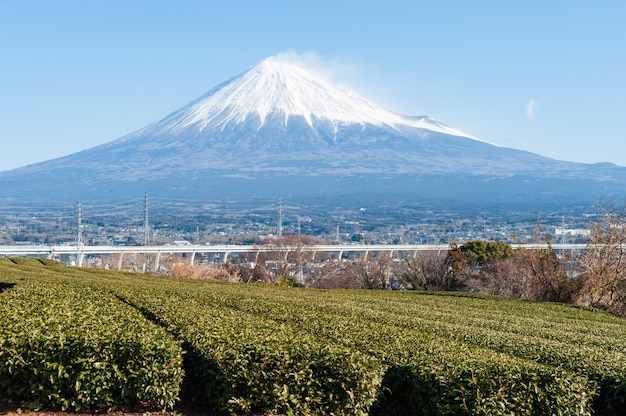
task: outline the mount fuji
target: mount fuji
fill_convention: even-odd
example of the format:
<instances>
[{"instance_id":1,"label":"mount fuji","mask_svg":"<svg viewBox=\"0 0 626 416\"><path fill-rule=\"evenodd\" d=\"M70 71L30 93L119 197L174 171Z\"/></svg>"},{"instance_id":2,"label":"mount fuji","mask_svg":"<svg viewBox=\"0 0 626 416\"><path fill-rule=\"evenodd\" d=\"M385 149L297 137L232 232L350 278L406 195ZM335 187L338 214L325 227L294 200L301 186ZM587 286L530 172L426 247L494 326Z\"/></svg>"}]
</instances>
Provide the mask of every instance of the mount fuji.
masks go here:
<instances>
[{"instance_id":1,"label":"mount fuji","mask_svg":"<svg viewBox=\"0 0 626 416\"><path fill-rule=\"evenodd\" d=\"M111 142L67 156L0 173L0 198L7 200L47 200L72 201L88 198L95 199L120 198L147 192L197 198L228 199L273 198L282 195L293 199L322 198L343 202L351 198L373 202L418 201L501 203L538 203L569 204L626 194L626 168L608 164L582 164L555 160L532 153L491 144L425 116L403 116L386 110L351 92L339 88L295 65L276 58L268 58L155 123Z\"/></svg>"}]
</instances>

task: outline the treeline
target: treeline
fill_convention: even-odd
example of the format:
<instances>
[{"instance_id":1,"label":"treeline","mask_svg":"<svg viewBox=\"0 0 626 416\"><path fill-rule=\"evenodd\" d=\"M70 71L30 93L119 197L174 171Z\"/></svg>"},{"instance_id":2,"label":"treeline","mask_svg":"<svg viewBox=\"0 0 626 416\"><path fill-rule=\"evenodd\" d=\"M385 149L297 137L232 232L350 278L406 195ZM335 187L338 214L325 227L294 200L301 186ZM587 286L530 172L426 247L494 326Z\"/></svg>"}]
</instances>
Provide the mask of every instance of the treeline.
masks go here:
<instances>
[{"instance_id":1,"label":"treeline","mask_svg":"<svg viewBox=\"0 0 626 416\"><path fill-rule=\"evenodd\" d=\"M500 242L472 241L459 246L453 243L444 257L417 259L407 262L407 270L400 275L402 280L415 289L467 291L530 300L567 303L606 310L611 313L622 317L626 316L626 210L612 207L604 210L591 225L591 236L586 249L579 252L557 252L552 248L548 239L541 242L548 244L548 249L514 249L508 244Z\"/></svg>"},{"instance_id":2,"label":"treeline","mask_svg":"<svg viewBox=\"0 0 626 416\"><path fill-rule=\"evenodd\" d=\"M426 252L408 260L398 261L383 255L372 258L359 258L341 261L313 262L297 250L282 253L280 247L307 243L300 236L297 241L286 240L276 243L276 253L263 255L249 267L240 265L200 266L193 267L185 263L174 264L170 270L170 276L250 283L261 282L292 286L296 285L315 288L389 289L439 291L462 291L530 300L567 303L601 309L622 317L626 316L626 209L604 208L591 225L591 235L587 248L580 252L558 252L552 248L547 237L538 236L537 241L548 245L548 249L513 249L511 245L503 242L471 241L461 245L451 243L447 252L433 253Z\"/></svg>"}]
</instances>

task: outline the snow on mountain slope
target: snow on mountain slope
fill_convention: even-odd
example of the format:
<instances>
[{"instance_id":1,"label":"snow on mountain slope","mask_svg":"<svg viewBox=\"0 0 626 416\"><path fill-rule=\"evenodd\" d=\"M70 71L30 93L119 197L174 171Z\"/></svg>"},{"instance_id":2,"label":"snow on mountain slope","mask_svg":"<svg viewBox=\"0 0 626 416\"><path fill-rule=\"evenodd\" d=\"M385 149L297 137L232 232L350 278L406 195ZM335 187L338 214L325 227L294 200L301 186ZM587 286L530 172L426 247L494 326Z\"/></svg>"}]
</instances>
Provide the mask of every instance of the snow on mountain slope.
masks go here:
<instances>
[{"instance_id":1,"label":"snow on mountain slope","mask_svg":"<svg viewBox=\"0 0 626 416\"><path fill-rule=\"evenodd\" d=\"M257 128L263 127L268 117L274 114L281 114L286 126L289 117L301 116L312 129L314 125L314 119L329 121L336 132L340 125L353 124L370 124L389 127L398 130L402 127L412 127L440 133L477 139L461 131L451 128L428 117L405 117L388 111L351 92L339 88L296 65L271 57L256 65L246 72L218 86L189 105L170 115L156 126L160 134L167 132L175 134L192 128L200 132L209 127L224 130L229 123L236 124L243 123L252 116L258 116L260 123Z\"/></svg>"}]
</instances>

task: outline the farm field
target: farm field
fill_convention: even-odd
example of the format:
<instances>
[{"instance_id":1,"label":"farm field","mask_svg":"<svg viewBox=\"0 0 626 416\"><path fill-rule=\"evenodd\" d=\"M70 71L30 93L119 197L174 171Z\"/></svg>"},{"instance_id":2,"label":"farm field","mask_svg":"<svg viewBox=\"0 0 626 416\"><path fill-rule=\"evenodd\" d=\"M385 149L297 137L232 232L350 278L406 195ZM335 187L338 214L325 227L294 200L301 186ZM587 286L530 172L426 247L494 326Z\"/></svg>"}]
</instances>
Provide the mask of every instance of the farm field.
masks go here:
<instances>
[{"instance_id":1,"label":"farm field","mask_svg":"<svg viewBox=\"0 0 626 416\"><path fill-rule=\"evenodd\" d=\"M0 404L24 408L84 412L128 409L139 406L155 409L199 409L206 414L365 415L507 415L511 414L626 415L626 322L605 313L555 304L522 301L460 293L296 289L264 285L229 284L68 267L47 260L1 258L0 267Z\"/></svg>"}]
</instances>

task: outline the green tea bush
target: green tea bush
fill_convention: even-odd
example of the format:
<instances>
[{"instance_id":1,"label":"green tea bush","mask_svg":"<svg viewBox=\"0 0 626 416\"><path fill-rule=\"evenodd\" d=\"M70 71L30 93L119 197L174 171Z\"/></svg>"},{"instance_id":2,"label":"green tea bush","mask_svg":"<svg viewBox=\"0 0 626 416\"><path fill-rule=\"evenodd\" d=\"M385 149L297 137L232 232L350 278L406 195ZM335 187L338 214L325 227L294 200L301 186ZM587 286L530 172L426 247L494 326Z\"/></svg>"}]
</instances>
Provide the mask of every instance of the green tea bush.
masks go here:
<instances>
[{"instance_id":1,"label":"green tea bush","mask_svg":"<svg viewBox=\"0 0 626 416\"><path fill-rule=\"evenodd\" d=\"M66 410L103 410L140 404L161 408L171 408L177 398L182 377L182 347L162 329L145 320L138 312L118 301L112 296L89 288L51 280L32 280L18 284L0 294L0 398L32 409L51 408Z\"/></svg>"},{"instance_id":2,"label":"green tea bush","mask_svg":"<svg viewBox=\"0 0 626 416\"><path fill-rule=\"evenodd\" d=\"M382 387L383 397L374 408L374 413L382 415L407 414L447 415L466 414L550 414L585 415L591 413L593 400L597 393L597 382L571 371L546 365L454 339L446 333L439 335L425 325L411 325L411 314L398 310L388 313L377 309L371 301L377 299L386 306L385 300L378 295L368 296L353 292L303 292L299 293L261 290L249 291L245 297L236 288L224 287L214 299L236 309L275 320L327 338L331 343L340 343L378 358L388 366ZM411 309L411 304L398 302L397 306ZM463 319L456 316L450 323ZM390 295L397 301L399 295ZM436 319L432 325L441 324ZM463 328L471 333L472 329Z\"/></svg>"},{"instance_id":3,"label":"green tea bush","mask_svg":"<svg viewBox=\"0 0 626 416\"><path fill-rule=\"evenodd\" d=\"M12 398L17 398L17 386L24 386L19 400L33 408L48 403L67 408L113 407L135 402L172 404L181 378L179 342L185 348L185 381L194 385L207 405L206 413L220 408L230 414L255 413L314 415L592 415L622 415L626 410L626 321L601 313L558 305L463 294L307 290L269 285L239 285L180 280L75 268L28 259L14 263L0 258L0 319L9 323L0 332L0 395L5 396L10 385ZM116 391L117 380L128 380L127 386L160 386ZM83 394L61 396L55 389L75 391L78 384ZM96 383L76 379L76 374L91 375ZM5 382L19 372L26 382Z\"/></svg>"},{"instance_id":4,"label":"green tea bush","mask_svg":"<svg viewBox=\"0 0 626 416\"><path fill-rule=\"evenodd\" d=\"M314 336L263 318L216 305L210 298L204 298L202 293L189 292L183 289L158 293L154 290L135 290L119 293L126 301L140 307L145 315L157 320L185 341L189 357L188 375L201 382L203 397L214 410L224 410L232 414L243 412L263 412L300 415L364 415L378 396L384 368L378 360L366 354L320 340Z\"/></svg>"}]
</instances>

